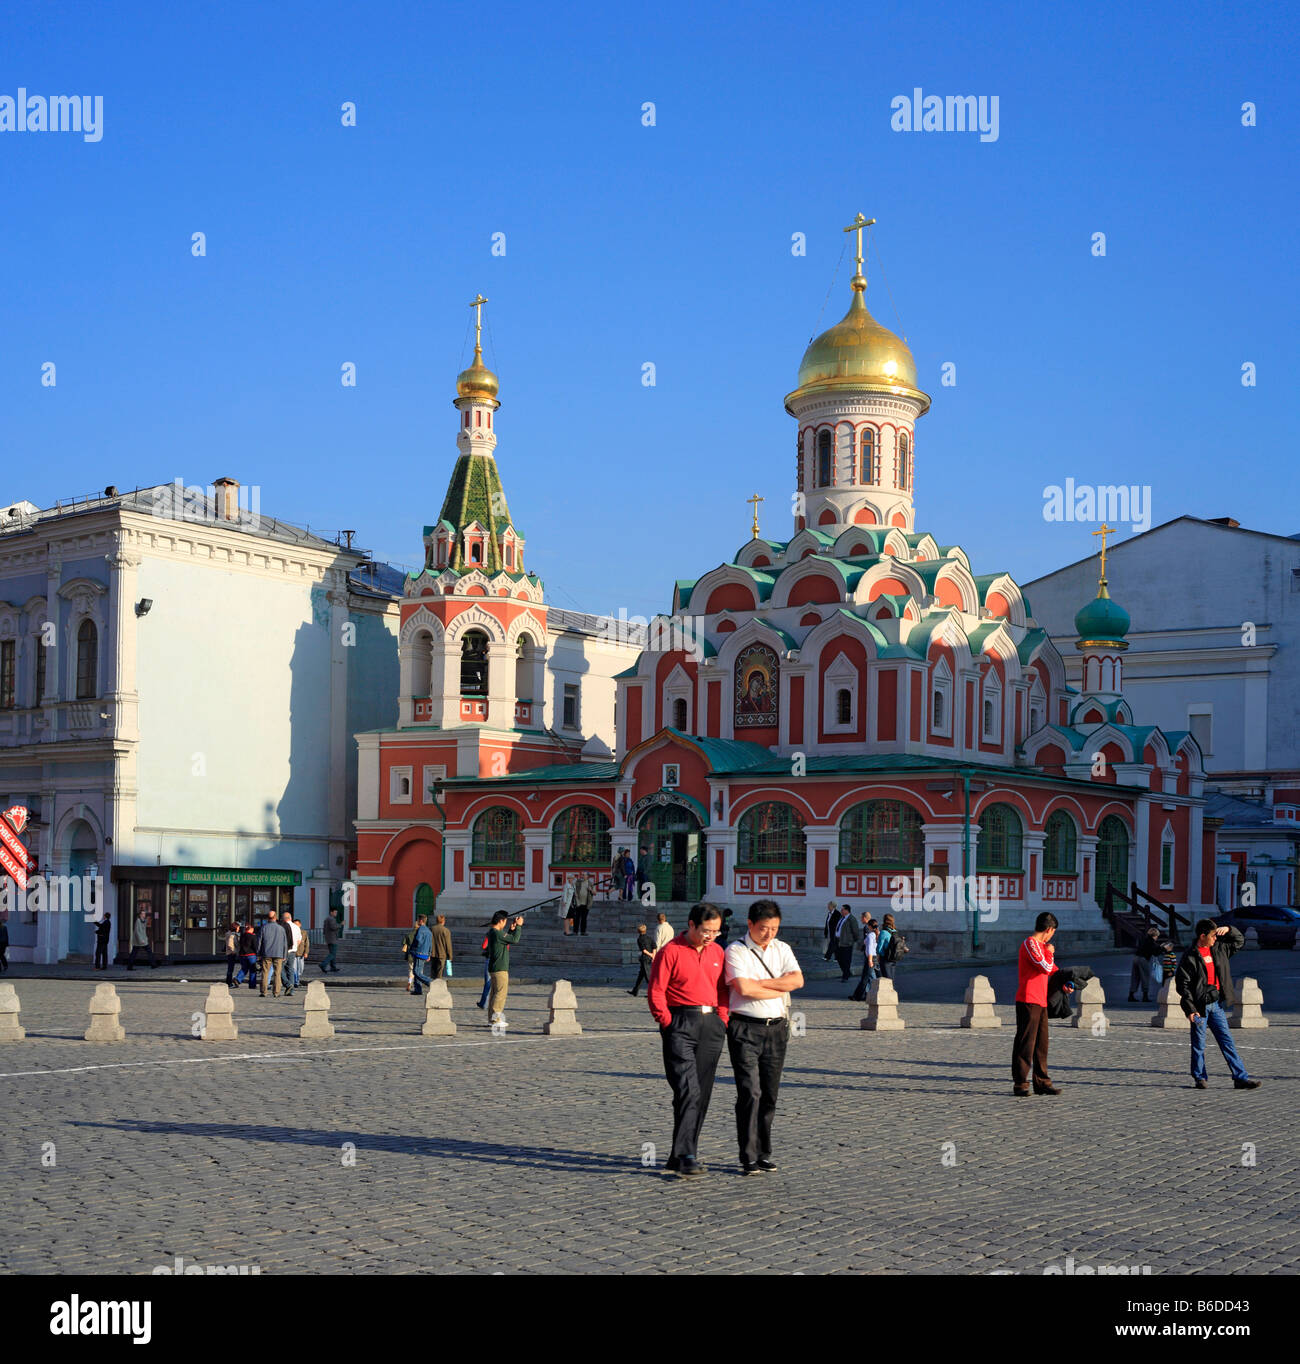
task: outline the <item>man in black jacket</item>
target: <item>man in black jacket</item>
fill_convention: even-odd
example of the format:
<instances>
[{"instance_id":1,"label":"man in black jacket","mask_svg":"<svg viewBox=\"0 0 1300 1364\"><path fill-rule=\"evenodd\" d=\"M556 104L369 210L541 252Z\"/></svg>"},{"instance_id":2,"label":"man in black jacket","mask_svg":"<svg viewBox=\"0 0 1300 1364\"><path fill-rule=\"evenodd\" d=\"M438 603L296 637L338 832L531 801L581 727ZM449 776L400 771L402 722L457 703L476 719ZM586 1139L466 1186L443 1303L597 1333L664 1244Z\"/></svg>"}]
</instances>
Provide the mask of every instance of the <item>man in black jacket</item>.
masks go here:
<instances>
[{"instance_id":1,"label":"man in black jacket","mask_svg":"<svg viewBox=\"0 0 1300 1364\"><path fill-rule=\"evenodd\" d=\"M1259 1088L1260 1081L1250 1079L1233 1043L1225 1012L1234 1003L1227 959L1244 944L1243 934L1235 928L1217 926L1212 919L1203 919L1196 924L1197 939L1183 954L1176 971L1175 984L1183 1010L1191 1022L1191 1072L1197 1089L1209 1087L1204 1051L1206 1026L1213 1033L1233 1077L1235 1089Z\"/></svg>"},{"instance_id":2,"label":"man in black jacket","mask_svg":"<svg viewBox=\"0 0 1300 1364\"><path fill-rule=\"evenodd\" d=\"M638 996L639 987L642 981L646 981L648 986L650 968L655 952L655 944L653 936L649 934L645 924L638 924L637 929L638 933L637 942L639 961L639 973L633 988L628 992L634 997Z\"/></svg>"}]
</instances>

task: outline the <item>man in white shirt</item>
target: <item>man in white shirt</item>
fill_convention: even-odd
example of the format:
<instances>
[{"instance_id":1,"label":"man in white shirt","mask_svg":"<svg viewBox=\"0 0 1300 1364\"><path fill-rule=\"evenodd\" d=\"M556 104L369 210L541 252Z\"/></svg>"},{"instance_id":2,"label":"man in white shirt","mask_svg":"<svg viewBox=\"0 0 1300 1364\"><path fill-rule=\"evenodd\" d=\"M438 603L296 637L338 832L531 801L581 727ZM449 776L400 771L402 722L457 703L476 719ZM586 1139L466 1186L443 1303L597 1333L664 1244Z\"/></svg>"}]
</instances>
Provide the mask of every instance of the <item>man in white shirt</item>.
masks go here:
<instances>
[{"instance_id":1,"label":"man in white shirt","mask_svg":"<svg viewBox=\"0 0 1300 1364\"><path fill-rule=\"evenodd\" d=\"M860 981L850 998L860 1002L865 1000L878 973L876 957L877 951L877 923L866 911L861 915L863 934L864 962Z\"/></svg>"},{"instance_id":2,"label":"man in white shirt","mask_svg":"<svg viewBox=\"0 0 1300 1364\"><path fill-rule=\"evenodd\" d=\"M657 924L655 930L655 953L659 951L668 943L672 941L675 935L672 927L669 923L665 913L660 912L657 916Z\"/></svg>"},{"instance_id":3,"label":"man in white shirt","mask_svg":"<svg viewBox=\"0 0 1300 1364\"><path fill-rule=\"evenodd\" d=\"M773 1171L778 1167L772 1159L771 1134L789 1032L789 992L803 988L804 980L792 950L777 938L782 913L774 900L756 900L748 910L748 935L728 946L725 956L725 979L730 989L728 1047L737 1087L736 1113L740 1160L745 1175Z\"/></svg>"}]
</instances>

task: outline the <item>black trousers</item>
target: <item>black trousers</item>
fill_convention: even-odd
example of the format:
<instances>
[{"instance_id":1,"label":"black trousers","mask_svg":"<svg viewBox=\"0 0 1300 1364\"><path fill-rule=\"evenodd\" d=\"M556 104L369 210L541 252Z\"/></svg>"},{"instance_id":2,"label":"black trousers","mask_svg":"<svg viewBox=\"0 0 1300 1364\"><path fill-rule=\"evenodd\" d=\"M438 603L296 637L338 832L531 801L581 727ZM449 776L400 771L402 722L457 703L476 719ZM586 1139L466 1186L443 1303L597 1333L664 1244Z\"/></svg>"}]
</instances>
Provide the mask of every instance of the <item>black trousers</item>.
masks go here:
<instances>
[{"instance_id":1,"label":"black trousers","mask_svg":"<svg viewBox=\"0 0 1300 1364\"><path fill-rule=\"evenodd\" d=\"M771 1134L788 1037L788 1024L784 1018L771 1024L732 1013L727 1031L728 1049L737 1087L736 1118L740 1161L746 1166L772 1154Z\"/></svg>"},{"instance_id":2,"label":"black trousers","mask_svg":"<svg viewBox=\"0 0 1300 1364\"><path fill-rule=\"evenodd\" d=\"M107 969L108 957L109 946L108 939L96 935L96 942L94 958L94 967Z\"/></svg>"},{"instance_id":3,"label":"black trousers","mask_svg":"<svg viewBox=\"0 0 1300 1364\"><path fill-rule=\"evenodd\" d=\"M853 953L853 947L850 945L846 947L837 946L835 950L835 956L842 972L842 980L846 981L850 978Z\"/></svg>"},{"instance_id":4,"label":"black trousers","mask_svg":"<svg viewBox=\"0 0 1300 1364\"><path fill-rule=\"evenodd\" d=\"M708 1109L716 1069L727 1032L716 1012L706 1014L690 1009L673 1009L671 1024L660 1029L666 1077L673 1093L674 1128L671 1155L674 1165L684 1156L696 1157L698 1136Z\"/></svg>"},{"instance_id":5,"label":"black trousers","mask_svg":"<svg viewBox=\"0 0 1300 1364\"><path fill-rule=\"evenodd\" d=\"M151 967L156 967L157 963L153 951L151 943L143 946L135 945L132 948L128 958L128 969L134 969L137 953L142 952L146 952Z\"/></svg>"},{"instance_id":6,"label":"black trousers","mask_svg":"<svg viewBox=\"0 0 1300 1364\"><path fill-rule=\"evenodd\" d=\"M229 987L234 985L234 975L239 968L240 958L238 953L227 953L227 964L226 985Z\"/></svg>"},{"instance_id":7,"label":"black trousers","mask_svg":"<svg viewBox=\"0 0 1300 1364\"><path fill-rule=\"evenodd\" d=\"M587 931L587 921L590 907L573 904L569 910L574 924L573 932L586 935Z\"/></svg>"},{"instance_id":8,"label":"black trousers","mask_svg":"<svg viewBox=\"0 0 1300 1364\"><path fill-rule=\"evenodd\" d=\"M1018 1002L1016 1004L1016 1032L1013 1048L1012 1074L1014 1086L1023 1088L1029 1084L1031 1069L1035 1084L1050 1083L1047 1066L1049 1031L1049 1021L1045 1006Z\"/></svg>"},{"instance_id":9,"label":"black trousers","mask_svg":"<svg viewBox=\"0 0 1300 1364\"><path fill-rule=\"evenodd\" d=\"M648 984L648 970L652 962L641 956L639 963L639 973L631 993L636 995L643 980Z\"/></svg>"}]
</instances>

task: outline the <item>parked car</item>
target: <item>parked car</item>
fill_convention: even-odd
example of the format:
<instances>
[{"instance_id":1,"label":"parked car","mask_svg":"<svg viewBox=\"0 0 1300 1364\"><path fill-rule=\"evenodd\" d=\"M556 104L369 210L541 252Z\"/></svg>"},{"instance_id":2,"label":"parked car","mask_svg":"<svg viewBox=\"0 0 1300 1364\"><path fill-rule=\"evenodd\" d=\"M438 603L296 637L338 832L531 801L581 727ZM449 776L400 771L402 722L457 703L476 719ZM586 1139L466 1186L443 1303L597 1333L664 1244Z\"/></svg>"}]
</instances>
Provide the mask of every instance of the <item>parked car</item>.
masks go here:
<instances>
[{"instance_id":1,"label":"parked car","mask_svg":"<svg viewBox=\"0 0 1300 1364\"><path fill-rule=\"evenodd\" d=\"M1294 948L1300 928L1300 911L1286 906L1258 905L1239 909L1227 915L1216 916L1215 923L1235 927L1244 933L1249 929L1255 929L1260 947Z\"/></svg>"}]
</instances>

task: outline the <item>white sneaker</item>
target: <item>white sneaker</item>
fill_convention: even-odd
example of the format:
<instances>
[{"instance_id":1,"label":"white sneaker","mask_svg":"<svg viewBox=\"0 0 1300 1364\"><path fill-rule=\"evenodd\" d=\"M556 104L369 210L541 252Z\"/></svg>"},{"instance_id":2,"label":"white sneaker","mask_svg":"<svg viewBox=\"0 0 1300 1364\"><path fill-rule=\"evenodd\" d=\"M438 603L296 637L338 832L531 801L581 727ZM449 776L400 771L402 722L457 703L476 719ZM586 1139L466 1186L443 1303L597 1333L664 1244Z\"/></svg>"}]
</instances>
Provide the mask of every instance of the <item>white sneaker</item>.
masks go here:
<instances>
[{"instance_id":1,"label":"white sneaker","mask_svg":"<svg viewBox=\"0 0 1300 1364\"><path fill-rule=\"evenodd\" d=\"M491 1015L490 1022L495 1025L499 1025L502 1027L506 1027L507 1023L503 1014L499 1013L495 1013Z\"/></svg>"}]
</instances>

